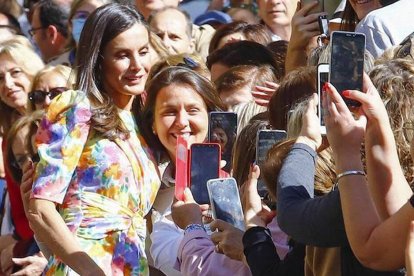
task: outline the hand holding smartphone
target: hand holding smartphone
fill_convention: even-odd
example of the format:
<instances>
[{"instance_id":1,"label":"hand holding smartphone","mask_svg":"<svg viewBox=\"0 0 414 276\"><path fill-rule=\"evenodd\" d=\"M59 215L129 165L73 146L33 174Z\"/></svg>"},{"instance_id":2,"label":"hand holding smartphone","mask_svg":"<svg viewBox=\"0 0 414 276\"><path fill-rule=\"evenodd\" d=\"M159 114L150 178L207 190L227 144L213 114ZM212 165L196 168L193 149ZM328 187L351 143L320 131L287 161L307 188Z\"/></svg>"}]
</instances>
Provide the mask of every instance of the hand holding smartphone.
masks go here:
<instances>
[{"instance_id":1,"label":"hand holding smartphone","mask_svg":"<svg viewBox=\"0 0 414 276\"><path fill-rule=\"evenodd\" d=\"M365 35L361 33L345 32L336 31L331 34L331 55L330 66L329 81L337 90L341 95L344 90L355 90L362 91L365 45ZM358 101L348 99L343 97L346 104L350 107L358 107L361 105Z\"/></svg>"},{"instance_id":2,"label":"hand holding smartphone","mask_svg":"<svg viewBox=\"0 0 414 276\"><path fill-rule=\"evenodd\" d=\"M263 129L257 132L256 141L256 163L261 169L266 159L267 153L272 146L282 140L286 139L287 135L286 131L282 130ZM259 177L257 185L259 194L262 198L266 198L268 193L267 188L263 180Z\"/></svg>"},{"instance_id":3,"label":"hand holding smartphone","mask_svg":"<svg viewBox=\"0 0 414 276\"><path fill-rule=\"evenodd\" d=\"M208 193L214 219L219 219L227 222L231 224L235 227L243 231L245 230L244 215L242 209L240 197L235 178L222 178L220 179L212 179L207 182Z\"/></svg>"}]
</instances>

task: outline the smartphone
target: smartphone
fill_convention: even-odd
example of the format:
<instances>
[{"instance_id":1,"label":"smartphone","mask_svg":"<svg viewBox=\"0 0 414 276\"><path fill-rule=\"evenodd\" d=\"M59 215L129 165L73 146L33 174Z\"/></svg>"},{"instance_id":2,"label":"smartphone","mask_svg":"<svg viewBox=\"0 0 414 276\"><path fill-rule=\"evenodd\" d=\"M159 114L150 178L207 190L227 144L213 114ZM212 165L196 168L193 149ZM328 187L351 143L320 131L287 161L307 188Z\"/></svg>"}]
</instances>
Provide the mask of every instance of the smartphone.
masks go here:
<instances>
[{"instance_id":1,"label":"smartphone","mask_svg":"<svg viewBox=\"0 0 414 276\"><path fill-rule=\"evenodd\" d=\"M234 178L222 178L220 179L212 179L207 182L207 186L213 217L215 219L219 219L227 222L231 224L235 227L243 231L245 231L244 215L243 214L240 197L236 181Z\"/></svg>"},{"instance_id":2,"label":"smartphone","mask_svg":"<svg viewBox=\"0 0 414 276\"><path fill-rule=\"evenodd\" d=\"M319 27L321 36L328 38L330 34L329 33L329 24L328 20L327 15L320 15L318 18Z\"/></svg>"},{"instance_id":3,"label":"smartphone","mask_svg":"<svg viewBox=\"0 0 414 276\"><path fill-rule=\"evenodd\" d=\"M179 135L177 139L176 154L176 159L175 188L175 196L177 200L184 201L184 191L188 184L188 143L186 139Z\"/></svg>"},{"instance_id":4,"label":"smartphone","mask_svg":"<svg viewBox=\"0 0 414 276\"><path fill-rule=\"evenodd\" d=\"M256 163L261 169L266 159L267 153L272 146L277 143L287 138L287 134L285 130L280 130L262 129L257 132L256 141ZM260 176L257 184L258 192L262 199L267 198L268 193L267 188L264 182Z\"/></svg>"},{"instance_id":5,"label":"smartphone","mask_svg":"<svg viewBox=\"0 0 414 276\"><path fill-rule=\"evenodd\" d=\"M360 33L336 31L331 34L331 54L330 65L329 82L337 89L340 94L345 90L357 90L362 91L364 63L365 41L365 34ZM350 107L356 107L360 106L360 103L354 100L344 98L345 103Z\"/></svg>"},{"instance_id":6,"label":"smartphone","mask_svg":"<svg viewBox=\"0 0 414 276\"><path fill-rule=\"evenodd\" d=\"M189 168L190 189L193 195L195 201L199 204L209 204L209 198L207 188L207 181L211 179L219 178L220 164L220 145L216 143L196 143L191 145L190 150L190 170Z\"/></svg>"},{"instance_id":7,"label":"smartphone","mask_svg":"<svg viewBox=\"0 0 414 276\"><path fill-rule=\"evenodd\" d=\"M318 5L312 9L309 13L310 14L319 13L325 11L324 4L325 0L318 0ZM307 3L312 3L316 0L300 0L302 9L304 7L302 6L309 4Z\"/></svg>"},{"instance_id":8,"label":"smartphone","mask_svg":"<svg viewBox=\"0 0 414 276\"><path fill-rule=\"evenodd\" d=\"M320 127L321 133L322 135L326 135L326 128L323 117L324 115L322 104L322 100L323 90L322 92L325 83L329 81L329 64L326 64L322 63L317 66L317 88L319 100L317 111L320 122Z\"/></svg>"},{"instance_id":9,"label":"smartphone","mask_svg":"<svg viewBox=\"0 0 414 276\"><path fill-rule=\"evenodd\" d=\"M209 112L209 130L208 139L210 143L218 143L221 148L221 159L226 161L226 165L222 169L230 174L231 167L231 163L232 151L235 140L237 133L237 114L233 112Z\"/></svg>"}]
</instances>

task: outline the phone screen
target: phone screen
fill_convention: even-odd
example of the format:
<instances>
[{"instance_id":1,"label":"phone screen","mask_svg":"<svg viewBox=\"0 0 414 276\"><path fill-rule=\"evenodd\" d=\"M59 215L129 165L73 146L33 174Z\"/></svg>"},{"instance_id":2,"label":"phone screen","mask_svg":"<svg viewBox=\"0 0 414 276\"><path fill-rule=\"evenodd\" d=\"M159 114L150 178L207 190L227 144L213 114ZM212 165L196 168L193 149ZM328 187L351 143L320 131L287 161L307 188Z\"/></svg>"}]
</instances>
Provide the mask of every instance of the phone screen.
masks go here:
<instances>
[{"instance_id":1,"label":"phone screen","mask_svg":"<svg viewBox=\"0 0 414 276\"><path fill-rule=\"evenodd\" d=\"M209 200L207 188L207 181L211 179L219 178L220 154L220 146L217 144L211 144L205 143L203 144L195 144L191 145L190 160L190 188L192 193L195 200L198 204L208 204Z\"/></svg>"},{"instance_id":2,"label":"phone screen","mask_svg":"<svg viewBox=\"0 0 414 276\"><path fill-rule=\"evenodd\" d=\"M323 118L322 98L323 91L323 87L325 83L329 81L329 65L327 64L319 64L318 67L317 71L318 77L317 79L318 83L318 90L319 102L317 112L319 114L317 114L320 119L320 124L321 126L325 126L325 124ZM321 133L323 134L327 133L326 132L326 130L325 133Z\"/></svg>"},{"instance_id":3,"label":"phone screen","mask_svg":"<svg viewBox=\"0 0 414 276\"><path fill-rule=\"evenodd\" d=\"M209 142L214 143L218 143L221 148L221 159L226 161L226 164L223 170L230 173L231 167L231 163L232 151L237 133L237 114L233 112L211 112L209 120Z\"/></svg>"},{"instance_id":4,"label":"phone screen","mask_svg":"<svg viewBox=\"0 0 414 276\"><path fill-rule=\"evenodd\" d=\"M257 134L256 149L256 163L261 169L266 159L267 153L272 146L282 140L286 139L287 135L286 131L280 130L259 130ZM267 188L263 180L259 178L257 188L258 186L258 190L259 194L263 199L267 194Z\"/></svg>"},{"instance_id":5,"label":"phone screen","mask_svg":"<svg viewBox=\"0 0 414 276\"><path fill-rule=\"evenodd\" d=\"M357 90L362 91L364 62L365 40L365 35L360 33L340 32L333 32L331 40L331 56L330 69L329 82L336 87L339 93L345 90ZM347 105L356 107L361 105L356 101L343 98Z\"/></svg>"},{"instance_id":6,"label":"phone screen","mask_svg":"<svg viewBox=\"0 0 414 276\"><path fill-rule=\"evenodd\" d=\"M222 179L215 179L209 180L207 184L210 201L213 214L213 218L222 220L227 222L238 228L243 231L245 230L244 219L239 193L236 182L234 178L226 178Z\"/></svg>"},{"instance_id":7,"label":"phone screen","mask_svg":"<svg viewBox=\"0 0 414 276\"><path fill-rule=\"evenodd\" d=\"M329 81L329 73L327 72L322 72L324 73L320 73L320 84L321 90L319 93L320 96L322 95L322 89L325 83ZM323 120L324 112L322 106L322 101L321 97L319 99L319 103L320 109L319 107L318 111L320 110L320 115L319 112L318 113L319 118L320 116L321 125L324 126L325 126L324 119Z\"/></svg>"}]
</instances>

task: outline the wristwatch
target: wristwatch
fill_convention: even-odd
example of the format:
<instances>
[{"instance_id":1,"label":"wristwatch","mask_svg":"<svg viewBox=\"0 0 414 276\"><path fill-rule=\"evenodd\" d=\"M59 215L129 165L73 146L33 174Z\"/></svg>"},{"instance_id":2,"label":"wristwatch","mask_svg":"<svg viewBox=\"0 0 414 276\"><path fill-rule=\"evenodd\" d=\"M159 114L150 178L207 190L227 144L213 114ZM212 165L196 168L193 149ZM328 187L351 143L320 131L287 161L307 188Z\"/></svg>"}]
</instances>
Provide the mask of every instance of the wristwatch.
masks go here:
<instances>
[{"instance_id":1,"label":"wristwatch","mask_svg":"<svg viewBox=\"0 0 414 276\"><path fill-rule=\"evenodd\" d=\"M206 231L204 227L202 226L204 225L198 224L190 224L185 228L184 232L185 230L185 233L189 233L189 232L197 230L201 230Z\"/></svg>"}]
</instances>

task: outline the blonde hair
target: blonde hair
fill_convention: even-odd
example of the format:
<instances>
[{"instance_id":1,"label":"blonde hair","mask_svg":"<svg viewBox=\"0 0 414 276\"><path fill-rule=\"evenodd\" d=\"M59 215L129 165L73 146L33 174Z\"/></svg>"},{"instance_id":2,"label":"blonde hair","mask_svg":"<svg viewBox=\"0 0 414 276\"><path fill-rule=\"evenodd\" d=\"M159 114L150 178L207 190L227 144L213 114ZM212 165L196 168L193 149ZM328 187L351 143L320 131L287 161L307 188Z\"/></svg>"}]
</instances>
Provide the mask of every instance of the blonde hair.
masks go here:
<instances>
[{"instance_id":1,"label":"blonde hair","mask_svg":"<svg viewBox=\"0 0 414 276\"><path fill-rule=\"evenodd\" d=\"M7 40L7 43L17 43L21 44L26 47L29 48L34 51L33 45L32 44L29 39L22 35L14 35L13 37ZM5 40L2 44L6 42Z\"/></svg>"},{"instance_id":2,"label":"blonde hair","mask_svg":"<svg viewBox=\"0 0 414 276\"><path fill-rule=\"evenodd\" d=\"M295 106L290 110L288 114L287 133L288 138L296 138L299 136L302 126L302 119L304 114L305 114L308 103L310 98L307 98L295 104Z\"/></svg>"},{"instance_id":3,"label":"blonde hair","mask_svg":"<svg viewBox=\"0 0 414 276\"><path fill-rule=\"evenodd\" d=\"M36 54L32 48L25 45L27 43L21 42L25 40L20 38L18 39L14 39L4 42L0 44L0 55L6 55L10 57L15 63L19 65L26 74L31 78L32 78L36 75L38 71L44 67L44 64L41 58Z\"/></svg>"},{"instance_id":4,"label":"blonde hair","mask_svg":"<svg viewBox=\"0 0 414 276\"><path fill-rule=\"evenodd\" d=\"M32 81L37 72L44 67L44 64L40 57L34 52L32 48L26 46L15 39L10 40L0 44L0 57L4 55L7 56L15 62L22 70L27 76L30 81ZM2 101L0 101L0 112L4 115L0 117L0 135L4 136L6 134L13 122L11 122L12 118L13 118L12 114L18 111L7 105ZM4 114L9 114L6 117ZM27 93L30 91L26 91Z\"/></svg>"},{"instance_id":5,"label":"blonde hair","mask_svg":"<svg viewBox=\"0 0 414 276\"><path fill-rule=\"evenodd\" d=\"M37 73L33 80L32 85L32 91L38 85L42 77L43 77L48 74L53 73L59 74L61 77L67 81L67 85L65 86L69 89L67 90L74 89L75 81L74 75L72 74L72 70L70 67L63 65L51 66L53 65L48 65L45 67ZM35 107L33 103L29 103L28 106L28 112L31 112L35 110Z\"/></svg>"},{"instance_id":6,"label":"blonde hair","mask_svg":"<svg viewBox=\"0 0 414 276\"><path fill-rule=\"evenodd\" d=\"M396 142L399 159L406 178L410 184L414 181L414 164L410 154L410 142L404 134L404 124L414 121L414 60L406 58L385 61L381 64L376 65L370 73L371 80L379 92L387 111Z\"/></svg>"},{"instance_id":7,"label":"blonde hair","mask_svg":"<svg viewBox=\"0 0 414 276\"><path fill-rule=\"evenodd\" d=\"M71 73L72 69L69 67L65 65L59 65L55 66L51 65L47 65L47 66L38 72L34 78L32 84L32 89L37 86L41 78L45 75L51 73L55 73L60 75L65 79L68 81L68 89L73 89L74 84L74 80L72 79L71 78Z\"/></svg>"}]
</instances>

